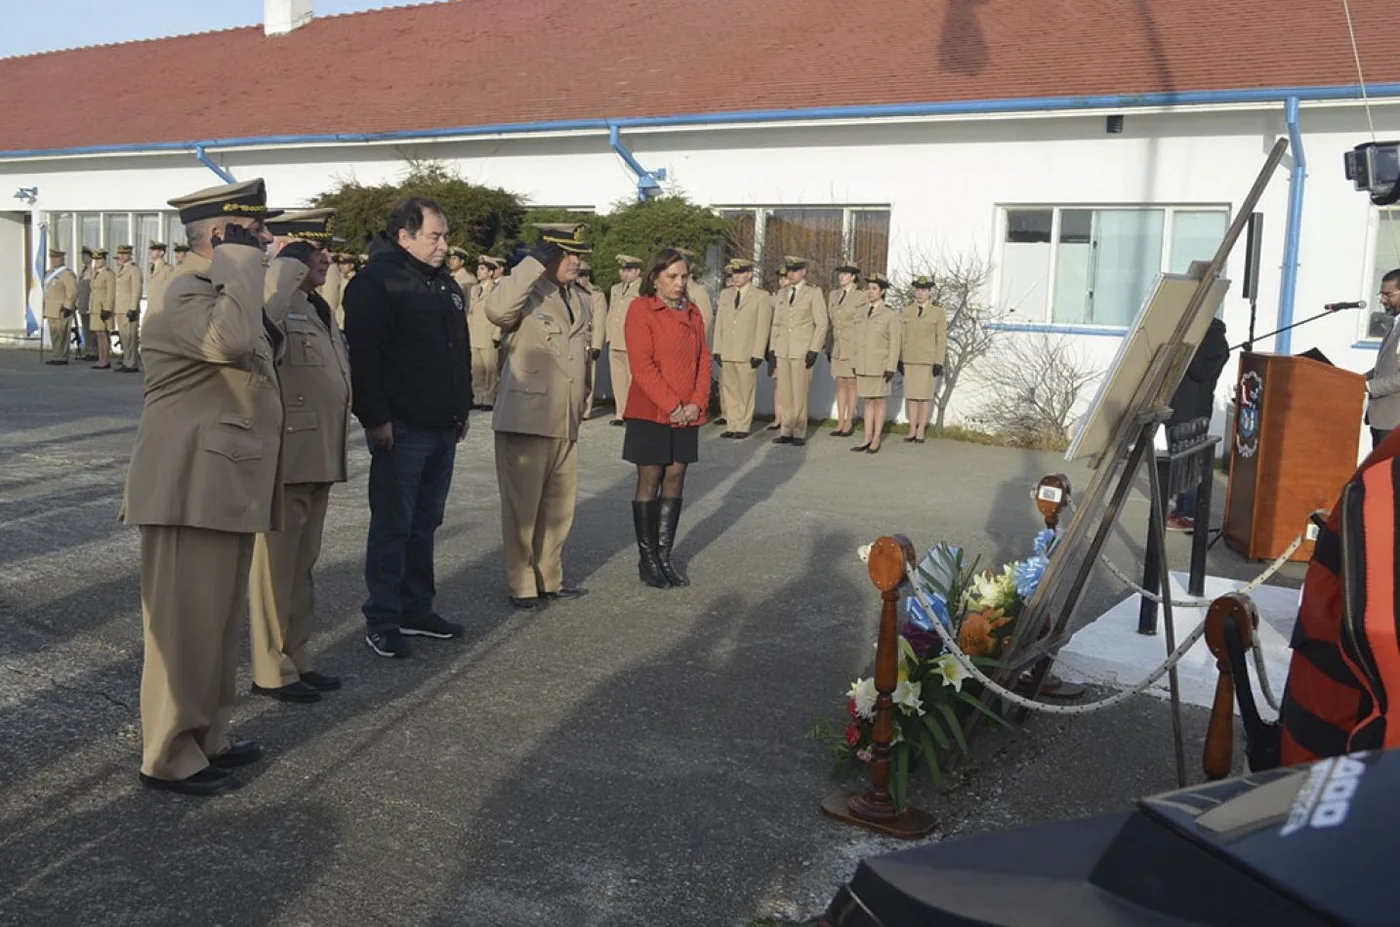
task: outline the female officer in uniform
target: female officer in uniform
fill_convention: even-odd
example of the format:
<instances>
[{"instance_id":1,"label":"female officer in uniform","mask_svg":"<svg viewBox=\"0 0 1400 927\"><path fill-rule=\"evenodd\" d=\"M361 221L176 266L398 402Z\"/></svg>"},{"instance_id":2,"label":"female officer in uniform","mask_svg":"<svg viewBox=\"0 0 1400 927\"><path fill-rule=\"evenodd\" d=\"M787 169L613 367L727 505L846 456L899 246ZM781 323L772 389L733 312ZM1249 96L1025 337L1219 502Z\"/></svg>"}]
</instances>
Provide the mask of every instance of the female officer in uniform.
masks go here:
<instances>
[{"instance_id":1,"label":"female officer in uniform","mask_svg":"<svg viewBox=\"0 0 1400 927\"><path fill-rule=\"evenodd\" d=\"M857 394L864 401L863 420L865 443L853 448L854 452L878 453L886 418L886 401L899 360L902 338L902 327L899 315L885 304L884 296L890 285L888 279L877 273L869 276L866 290L867 304L855 318L855 369Z\"/></svg>"},{"instance_id":2,"label":"female officer in uniform","mask_svg":"<svg viewBox=\"0 0 1400 927\"><path fill-rule=\"evenodd\" d=\"M905 443L924 443L926 428L930 418L937 377L942 375L947 349L947 321L945 309L931 301L934 280L927 276L918 276L913 282L915 298L914 305L906 307L903 314L903 343L901 365L910 431Z\"/></svg>"}]
</instances>

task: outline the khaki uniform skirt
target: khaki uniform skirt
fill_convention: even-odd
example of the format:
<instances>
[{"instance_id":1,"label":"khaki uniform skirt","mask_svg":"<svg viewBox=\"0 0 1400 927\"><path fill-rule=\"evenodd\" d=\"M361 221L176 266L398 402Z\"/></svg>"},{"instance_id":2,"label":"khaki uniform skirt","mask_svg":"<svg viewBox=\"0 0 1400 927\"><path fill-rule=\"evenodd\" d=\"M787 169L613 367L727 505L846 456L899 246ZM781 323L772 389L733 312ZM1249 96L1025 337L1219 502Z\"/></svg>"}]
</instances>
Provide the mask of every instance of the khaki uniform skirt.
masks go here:
<instances>
[{"instance_id":1,"label":"khaki uniform skirt","mask_svg":"<svg viewBox=\"0 0 1400 927\"><path fill-rule=\"evenodd\" d=\"M891 392L891 382L885 380L884 376L863 376L857 375L856 380L858 398L868 399L887 398Z\"/></svg>"},{"instance_id":2,"label":"khaki uniform skirt","mask_svg":"<svg viewBox=\"0 0 1400 927\"><path fill-rule=\"evenodd\" d=\"M935 380L932 364L912 364L905 362L904 367L904 393L906 400L917 401L932 401L935 390Z\"/></svg>"},{"instance_id":3,"label":"khaki uniform skirt","mask_svg":"<svg viewBox=\"0 0 1400 927\"><path fill-rule=\"evenodd\" d=\"M855 364L854 359L833 358L831 362L831 368L834 377L840 379L848 379L856 377Z\"/></svg>"}]
</instances>

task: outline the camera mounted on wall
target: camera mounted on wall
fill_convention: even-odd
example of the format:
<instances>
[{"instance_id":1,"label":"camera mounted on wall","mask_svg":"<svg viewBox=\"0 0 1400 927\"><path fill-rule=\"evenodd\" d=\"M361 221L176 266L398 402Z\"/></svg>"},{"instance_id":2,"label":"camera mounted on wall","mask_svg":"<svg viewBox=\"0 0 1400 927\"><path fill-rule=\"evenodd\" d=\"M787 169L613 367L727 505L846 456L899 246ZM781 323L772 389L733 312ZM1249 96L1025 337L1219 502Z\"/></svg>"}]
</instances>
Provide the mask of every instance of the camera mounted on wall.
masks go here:
<instances>
[{"instance_id":1,"label":"camera mounted on wall","mask_svg":"<svg viewBox=\"0 0 1400 927\"><path fill-rule=\"evenodd\" d=\"M1400 141L1370 142L1356 146L1352 151L1344 152L1345 177L1354 182L1355 189L1369 192L1372 204L1379 206L1388 206L1400 201Z\"/></svg>"}]
</instances>

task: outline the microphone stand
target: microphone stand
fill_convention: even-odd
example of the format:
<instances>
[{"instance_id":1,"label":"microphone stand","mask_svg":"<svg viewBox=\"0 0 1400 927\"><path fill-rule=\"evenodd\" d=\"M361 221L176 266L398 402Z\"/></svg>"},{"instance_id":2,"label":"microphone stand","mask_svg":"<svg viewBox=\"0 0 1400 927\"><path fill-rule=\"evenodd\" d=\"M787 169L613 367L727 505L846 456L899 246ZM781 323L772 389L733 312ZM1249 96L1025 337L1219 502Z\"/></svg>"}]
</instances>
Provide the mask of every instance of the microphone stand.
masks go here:
<instances>
[{"instance_id":1,"label":"microphone stand","mask_svg":"<svg viewBox=\"0 0 1400 927\"><path fill-rule=\"evenodd\" d=\"M1336 310L1325 310L1318 314L1283 327L1271 332L1261 335L1256 339L1252 338L1240 344L1235 345L1230 348L1232 352L1243 347L1253 351L1253 340L1263 340L1321 318L1344 310Z\"/></svg>"}]
</instances>

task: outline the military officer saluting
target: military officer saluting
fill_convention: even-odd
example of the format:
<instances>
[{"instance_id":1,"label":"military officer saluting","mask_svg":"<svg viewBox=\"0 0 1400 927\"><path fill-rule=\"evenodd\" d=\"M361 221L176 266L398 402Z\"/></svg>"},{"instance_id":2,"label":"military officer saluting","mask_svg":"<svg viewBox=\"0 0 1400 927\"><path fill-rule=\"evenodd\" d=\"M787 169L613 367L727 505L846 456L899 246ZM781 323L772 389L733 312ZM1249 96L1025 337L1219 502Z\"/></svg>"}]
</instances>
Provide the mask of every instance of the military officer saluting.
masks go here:
<instances>
[{"instance_id":1,"label":"military officer saluting","mask_svg":"<svg viewBox=\"0 0 1400 927\"><path fill-rule=\"evenodd\" d=\"M721 437L739 439L748 438L755 407L758 370L768 349L768 340L772 325L773 304L771 295L753 284L755 265L751 260L737 259L730 264L732 285L721 293L712 351L721 361L721 406L726 425Z\"/></svg>"},{"instance_id":2,"label":"military officer saluting","mask_svg":"<svg viewBox=\"0 0 1400 927\"><path fill-rule=\"evenodd\" d=\"M350 373L345 344L329 306L318 292L332 259L327 246L345 243L330 231L334 208L285 213L267 223L279 258L270 262L265 291L267 316L285 339L287 348L278 361L284 417L281 476L284 505L281 531L258 533L254 546L250 582L253 692L289 703L318 702L321 692L341 688L339 678L315 672L308 645L315 618L314 568L318 558L332 483L347 481L346 437L351 405Z\"/></svg>"},{"instance_id":3,"label":"military officer saluting","mask_svg":"<svg viewBox=\"0 0 1400 927\"><path fill-rule=\"evenodd\" d=\"M143 287L142 270L132 261L133 249L131 245L122 245L117 249L116 294L114 307L116 315L117 329L122 346L122 358L116 370L129 373L139 372L139 338L140 304Z\"/></svg>"},{"instance_id":4,"label":"military officer saluting","mask_svg":"<svg viewBox=\"0 0 1400 927\"><path fill-rule=\"evenodd\" d=\"M500 376L500 352L501 330L485 315L485 300L496 287L504 264L499 258L483 256L478 265L477 281L470 287L463 286L464 292L470 294L467 310L467 325L472 361L473 402L479 408L491 410L497 399Z\"/></svg>"},{"instance_id":5,"label":"military officer saluting","mask_svg":"<svg viewBox=\"0 0 1400 927\"><path fill-rule=\"evenodd\" d=\"M53 356L47 363L51 365L68 365L71 346L71 336L78 292L78 281L76 275L65 265L66 252L56 249L49 249L50 268L44 279L43 288L43 315L49 331Z\"/></svg>"},{"instance_id":6,"label":"military officer saluting","mask_svg":"<svg viewBox=\"0 0 1400 927\"><path fill-rule=\"evenodd\" d=\"M618 254L616 258L619 268L620 281L612 287L608 298L606 319L600 323L605 329L604 335L609 347L610 378L615 406L614 417L609 424L621 427L624 423L622 416L625 409L631 378L626 349L625 330L626 315L632 301L640 295L641 258L626 254Z\"/></svg>"},{"instance_id":7,"label":"military officer saluting","mask_svg":"<svg viewBox=\"0 0 1400 927\"><path fill-rule=\"evenodd\" d=\"M808 262L802 257L785 256L785 268L788 284L775 295L770 342L770 360L776 363L777 380L776 403L781 415L779 435L772 443L804 446L808 422L808 404L812 368L826 343L830 323L821 289L805 283Z\"/></svg>"},{"instance_id":8,"label":"military officer saluting","mask_svg":"<svg viewBox=\"0 0 1400 927\"><path fill-rule=\"evenodd\" d=\"M563 583L563 549L571 529L576 504L578 459L577 439L589 389L588 370L591 293L575 280L582 256L592 252L582 238L582 224L540 224L541 243L534 254L521 260L486 299L486 316L504 332L501 391L493 416L496 466L502 510L502 527L509 597L516 608L537 609L550 600L581 594Z\"/></svg>"},{"instance_id":9,"label":"military officer saluting","mask_svg":"<svg viewBox=\"0 0 1400 927\"><path fill-rule=\"evenodd\" d=\"M337 329L343 328L342 288L341 255L337 253L328 254L329 263L325 273L325 280L317 291L323 300L331 310L333 322Z\"/></svg>"},{"instance_id":10,"label":"military officer saluting","mask_svg":"<svg viewBox=\"0 0 1400 927\"><path fill-rule=\"evenodd\" d=\"M147 308L148 312L157 305L162 298L170 280L174 275L175 269L166 261L167 244L159 242L152 242L149 247L150 262L147 279Z\"/></svg>"},{"instance_id":11,"label":"military officer saluting","mask_svg":"<svg viewBox=\"0 0 1400 927\"><path fill-rule=\"evenodd\" d=\"M110 369L111 333L115 328L116 276L107 263L107 250L94 248L90 303L90 327L97 349L98 362L92 369Z\"/></svg>"},{"instance_id":12,"label":"military officer saluting","mask_svg":"<svg viewBox=\"0 0 1400 927\"><path fill-rule=\"evenodd\" d=\"M284 340L264 315L268 210L262 179L206 189L168 202L178 210L192 251L145 320L145 394L126 484L122 520L141 532L141 598L145 636L141 696L143 751L140 782L149 787L205 796L238 787L229 770L258 760L262 749L253 742L230 742L227 729L234 700L238 643L247 604L248 578L256 533L280 529L282 504L280 469L283 412L275 364Z\"/></svg>"}]
</instances>

